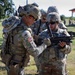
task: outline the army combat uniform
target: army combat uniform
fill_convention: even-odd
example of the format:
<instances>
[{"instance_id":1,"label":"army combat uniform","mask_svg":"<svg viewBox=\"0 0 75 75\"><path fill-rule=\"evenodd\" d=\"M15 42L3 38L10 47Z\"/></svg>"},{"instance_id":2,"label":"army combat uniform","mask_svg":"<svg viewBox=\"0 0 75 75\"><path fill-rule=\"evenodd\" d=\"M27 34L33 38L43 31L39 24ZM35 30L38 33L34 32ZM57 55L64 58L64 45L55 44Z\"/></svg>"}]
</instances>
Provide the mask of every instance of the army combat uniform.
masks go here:
<instances>
[{"instance_id":1,"label":"army combat uniform","mask_svg":"<svg viewBox=\"0 0 75 75\"><path fill-rule=\"evenodd\" d=\"M28 54L30 54L35 58L37 58L43 51L47 46L48 45L47 42L44 43L40 46L38 48L34 42L33 36L32 35L32 31L29 26L33 24L34 22L38 17L39 9L35 7L31 6L30 5L30 9L27 11L25 11L25 9L20 10L23 12L20 13L22 17L22 18L19 19L19 18L14 17L14 16L7 19L2 22L3 28L4 26L3 31L3 36L4 34L3 38L3 42L1 54L2 60L5 65L6 65L7 69L7 74L10 75L24 75L24 67L27 62L28 62L27 57L28 59Z\"/></svg>"},{"instance_id":2,"label":"army combat uniform","mask_svg":"<svg viewBox=\"0 0 75 75\"><path fill-rule=\"evenodd\" d=\"M19 66L18 70L19 69L18 71L22 69L24 67L26 60L26 59L28 56L28 54L26 53L28 53L35 57L36 58L41 52L42 54L42 51L48 46L45 44L43 44L40 46L38 48L34 42L32 35L32 33L30 32L32 32L30 28L26 26L22 21L20 24L21 25L19 25L13 30L9 36L8 40L10 41L9 44L8 48L9 46L9 53L8 51L7 56L6 55L4 61L3 59L4 62L8 68L8 72L12 69L9 69L14 67L12 65L18 64ZM6 61L7 58L9 60ZM8 56L8 58L6 57ZM9 73L8 75L10 75Z\"/></svg>"},{"instance_id":3,"label":"army combat uniform","mask_svg":"<svg viewBox=\"0 0 75 75\"><path fill-rule=\"evenodd\" d=\"M59 38L63 37L61 38L69 37L70 37L70 36L66 30L58 28L60 27L58 26L61 20L60 19L60 15L54 12L55 13L52 13L48 14L47 19L48 24L46 25L48 25L48 29L45 30L39 34L39 37L42 39L46 38L50 38L51 42L51 45L46 48L43 53L39 56L38 60L40 64L39 71L39 75L67 75L66 64L66 60L67 58L66 59L67 54L71 52L71 42L70 41L68 42L64 42L68 39L61 40L57 40L59 41L57 42L56 43L58 36ZM52 41L53 39L54 38L55 41ZM57 37L57 38L55 38L53 37Z\"/></svg>"},{"instance_id":4,"label":"army combat uniform","mask_svg":"<svg viewBox=\"0 0 75 75\"><path fill-rule=\"evenodd\" d=\"M41 15L40 14L40 19L37 20L31 27L35 35L37 35L41 32L46 29L46 23L45 25L46 21L46 17L47 15L46 10L45 12L42 8L40 11Z\"/></svg>"},{"instance_id":5,"label":"army combat uniform","mask_svg":"<svg viewBox=\"0 0 75 75\"><path fill-rule=\"evenodd\" d=\"M45 50L39 57L40 69L40 75L67 75L66 68L66 56L69 52L70 54L71 48L69 44L67 45L63 48L58 48L58 45L52 45L46 49ZM66 35L64 36L69 36L67 32L61 29L56 30L58 31L52 32L54 36L55 38L55 36L58 37L63 36L64 33ZM46 38L44 37L49 38L50 37L48 33L48 30L43 31L39 36L42 38Z\"/></svg>"},{"instance_id":6,"label":"army combat uniform","mask_svg":"<svg viewBox=\"0 0 75 75\"><path fill-rule=\"evenodd\" d=\"M46 25L47 24L43 23L40 19L36 21L31 27L31 28L33 31L33 33L37 35L41 32L46 29Z\"/></svg>"}]
</instances>

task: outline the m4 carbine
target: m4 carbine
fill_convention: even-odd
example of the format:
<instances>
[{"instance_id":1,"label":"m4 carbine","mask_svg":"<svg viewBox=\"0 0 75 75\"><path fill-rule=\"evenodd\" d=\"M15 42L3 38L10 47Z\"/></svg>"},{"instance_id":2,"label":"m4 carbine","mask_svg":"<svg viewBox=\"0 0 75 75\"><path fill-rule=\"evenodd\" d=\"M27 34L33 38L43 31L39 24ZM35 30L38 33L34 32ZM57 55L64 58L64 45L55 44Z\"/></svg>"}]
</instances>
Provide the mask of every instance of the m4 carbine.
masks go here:
<instances>
[{"instance_id":1,"label":"m4 carbine","mask_svg":"<svg viewBox=\"0 0 75 75\"><path fill-rule=\"evenodd\" d=\"M58 43L64 41L62 42L71 43L72 41L72 37L70 36L64 36L66 35L61 36L57 37L59 36L55 37L54 37L52 32L49 26L49 23L47 21L46 24L49 34L51 43L51 45L57 45ZM41 45L43 42L43 40L40 36L38 39L38 43L36 44Z\"/></svg>"},{"instance_id":2,"label":"m4 carbine","mask_svg":"<svg viewBox=\"0 0 75 75\"><path fill-rule=\"evenodd\" d=\"M49 26L49 23L47 21L46 24L49 34L50 38L52 44L58 44L58 43L63 41L64 42L69 43L73 42L72 41L71 42L72 38L71 36L65 36L65 35L57 37L54 37L51 30Z\"/></svg>"}]
</instances>

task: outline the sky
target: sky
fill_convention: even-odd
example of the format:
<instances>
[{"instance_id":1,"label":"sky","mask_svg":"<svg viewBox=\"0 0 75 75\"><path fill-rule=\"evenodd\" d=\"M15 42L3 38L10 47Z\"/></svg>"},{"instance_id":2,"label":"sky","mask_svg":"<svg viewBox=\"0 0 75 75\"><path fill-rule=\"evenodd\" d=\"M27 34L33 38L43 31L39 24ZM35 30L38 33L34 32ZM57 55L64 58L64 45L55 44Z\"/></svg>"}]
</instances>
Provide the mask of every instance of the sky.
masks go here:
<instances>
[{"instance_id":1,"label":"sky","mask_svg":"<svg viewBox=\"0 0 75 75\"><path fill-rule=\"evenodd\" d=\"M47 10L49 6L56 6L58 10L60 15L64 15L68 17L72 16L72 12L68 10L75 8L75 0L28 0L28 4L30 4L34 2L38 4L40 9L42 9ZM21 6L26 5L26 0L13 0L14 3L16 7L15 6L16 10L19 6L20 5ZM73 15L75 18L75 13Z\"/></svg>"}]
</instances>

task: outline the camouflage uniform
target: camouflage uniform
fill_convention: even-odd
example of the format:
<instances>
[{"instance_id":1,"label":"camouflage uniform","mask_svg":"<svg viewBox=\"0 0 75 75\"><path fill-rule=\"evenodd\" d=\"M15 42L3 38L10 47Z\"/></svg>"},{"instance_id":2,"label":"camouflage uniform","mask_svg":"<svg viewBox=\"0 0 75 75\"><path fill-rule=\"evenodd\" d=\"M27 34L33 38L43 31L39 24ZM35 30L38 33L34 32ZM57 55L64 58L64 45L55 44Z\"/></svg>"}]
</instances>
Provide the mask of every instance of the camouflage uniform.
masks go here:
<instances>
[{"instance_id":1,"label":"camouflage uniform","mask_svg":"<svg viewBox=\"0 0 75 75\"><path fill-rule=\"evenodd\" d=\"M40 46L38 48L34 42L34 40L32 34L32 30L28 27L30 26L28 26L24 23L23 18L29 15L32 15L33 16L32 18L34 21L33 17L35 18L36 19L38 18L38 14L39 10L38 9L34 7L35 8L30 8L30 10L26 12L23 10L22 11L21 15L23 16L21 20L17 19L18 18L14 19L14 17L12 17L9 19L3 21L3 25L5 28L3 29L4 35L3 47L4 49L2 51L2 57L1 55L3 63L6 65L7 69L7 71L8 75L24 75L24 66L27 64L28 60L28 53L32 55L33 56L35 57L33 58L37 58L47 46L49 44L45 43L44 43ZM17 23L18 22L20 23ZM3 51L4 50L6 51Z\"/></svg>"},{"instance_id":2,"label":"camouflage uniform","mask_svg":"<svg viewBox=\"0 0 75 75\"><path fill-rule=\"evenodd\" d=\"M40 11L41 12L41 16L40 19L37 20L31 27L33 31L35 42L37 45L41 44L36 42L38 42L37 38L38 40L38 34L44 30L46 29L46 22L45 24L46 20L46 16L47 16L46 10L45 12L42 8ZM36 64L37 69L37 73L39 69L39 63L37 59L34 59Z\"/></svg>"},{"instance_id":3,"label":"camouflage uniform","mask_svg":"<svg viewBox=\"0 0 75 75\"><path fill-rule=\"evenodd\" d=\"M41 32L46 29L46 23L45 25L47 13L45 13L47 12L43 10L43 9L40 10L41 14L41 18L34 23L31 27L35 35L36 34L37 35Z\"/></svg>"},{"instance_id":4,"label":"camouflage uniform","mask_svg":"<svg viewBox=\"0 0 75 75\"><path fill-rule=\"evenodd\" d=\"M42 23L41 19L40 19L36 21L31 27L33 31L33 33L37 35L41 32L46 29L46 24L44 23Z\"/></svg>"},{"instance_id":5,"label":"camouflage uniform","mask_svg":"<svg viewBox=\"0 0 75 75\"><path fill-rule=\"evenodd\" d=\"M67 75L66 66L66 56L69 52L70 54L71 48L70 43L67 44L63 47L59 47L59 45L57 44L53 44L52 45L53 41L50 46L45 49L43 53L39 56L38 60L40 64L39 75ZM66 36L70 36L67 31L59 28L57 29L53 31L52 30L53 37L62 37L63 35ZM50 38L49 32L47 28L46 30L44 30L41 34L40 32L39 36L41 39L47 38ZM47 18L48 18L48 22L50 22L51 18L49 19L50 16L54 14L52 13L53 14L49 14Z\"/></svg>"}]
</instances>

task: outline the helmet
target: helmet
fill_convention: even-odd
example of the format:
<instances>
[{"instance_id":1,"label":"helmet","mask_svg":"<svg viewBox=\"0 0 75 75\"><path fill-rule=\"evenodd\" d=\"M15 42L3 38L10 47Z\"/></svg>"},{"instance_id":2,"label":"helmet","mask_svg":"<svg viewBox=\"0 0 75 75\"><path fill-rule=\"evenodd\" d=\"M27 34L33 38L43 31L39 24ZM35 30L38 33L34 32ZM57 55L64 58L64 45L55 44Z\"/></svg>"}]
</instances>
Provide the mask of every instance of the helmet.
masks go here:
<instances>
[{"instance_id":1,"label":"helmet","mask_svg":"<svg viewBox=\"0 0 75 75\"><path fill-rule=\"evenodd\" d=\"M60 22L61 21L60 16L58 13L54 12L50 13L47 15L47 22Z\"/></svg>"},{"instance_id":2,"label":"helmet","mask_svg":"<svg viewBox=\"0 0 75 75\"><path fill-rule=\"evenodd\" d=\"M41 9L41 11L40 9L41 15L47 15L47 12L45 10Z\"/></svg>"},{"instance_id":3,"label":"helmet","mask_svg":"<svg viewBox=\"0 0 75 75\"><path fill-rule=\"evenodd\" d=\"M29 5L24 6L24 7L21 12L22 17L24 15L28 15L26 16L30 15L34 17L36 19L38 19L40 15L40 9L39 11L38 7L31 5L27 4ZM27 8L26 9L26 7L27 7Z\"/></svg>"},{"instance_id":4,"label":"helmet","mask_svg":"<svg viewBox=\"0 0 75 75\"><path fill-rule=\"evenodd\" d=\"M38 7L40 6L38 4L34 2L34 3L31 4L35 6Z\"/></svg>"},{"instance_id":5,"label":"helmet","mask_svg":"<svg viewBox=\"0 0 75 75\"><path fill-rule=\"evenodd\" d=\"M19 6L18 10L19 16L23 17L21 16L23 16L23 12L26 11L27 11L33 6L30 4L28 4L24 6Z\"/></svg>"},{"instance_id":6,"label":"helmet","mask_svg":"<svg viewBox=\"0 0 75 75\"><path fill-rule=\"evenodd\" d=\"M18 11L20 17L21 14L21 10L22 12L23 8L22 6L19 6L17 11Z\"/></svg>"},{"instance_id":7,"label":"helmet","mask_svg":"<svg viewBox=\"0 0 75 75\"><path fill-rule=\"evenodd\" d=\"M59 13L57 8L55 7L57 6L50 6L47 11L47 13L55 12Z\"/></svg>"}]
</instances>

